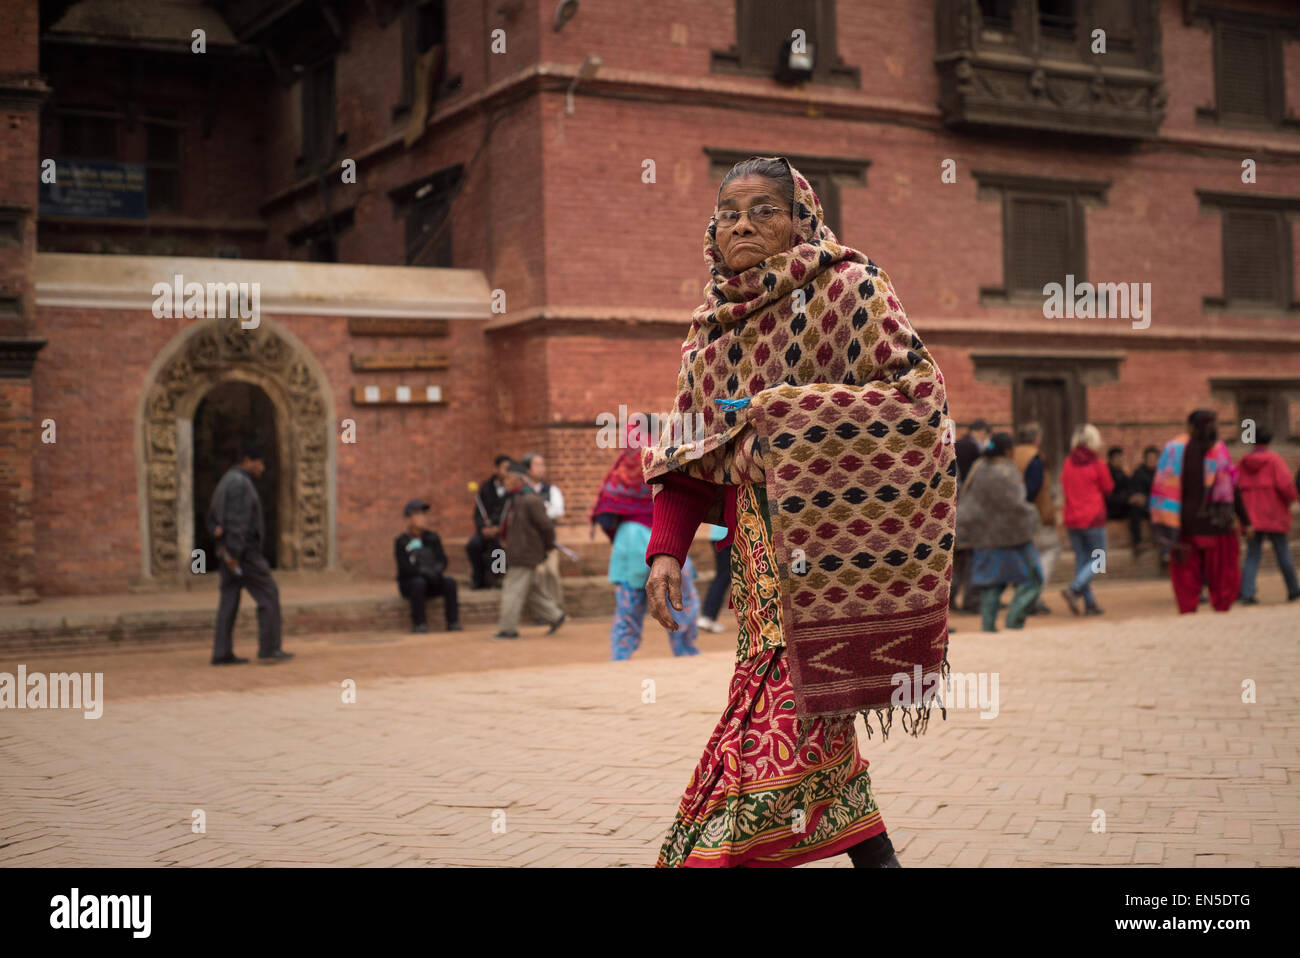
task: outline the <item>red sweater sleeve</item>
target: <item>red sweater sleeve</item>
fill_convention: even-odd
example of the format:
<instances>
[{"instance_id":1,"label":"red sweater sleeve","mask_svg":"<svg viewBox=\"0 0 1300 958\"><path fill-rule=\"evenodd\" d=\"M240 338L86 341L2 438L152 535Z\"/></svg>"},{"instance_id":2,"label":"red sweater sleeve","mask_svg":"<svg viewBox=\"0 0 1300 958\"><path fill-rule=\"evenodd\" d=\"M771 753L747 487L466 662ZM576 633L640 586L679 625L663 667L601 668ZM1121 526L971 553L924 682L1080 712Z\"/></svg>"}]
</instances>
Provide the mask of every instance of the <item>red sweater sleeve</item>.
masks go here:
<instances>
[{"instance_id":1,"label":"red sweater sleeve","mask_svg":"<svg viewBox=\"0 0 1300 958\"><path fill-rule=\"evenodd\" d=\"M669 554L684 564L695 534L717 493L715 484L673 471L664 475L662 482L663 487L655 497L653 504L652 534L646 555L648 565L656 554Z\"/></svg>"}]
</instances>

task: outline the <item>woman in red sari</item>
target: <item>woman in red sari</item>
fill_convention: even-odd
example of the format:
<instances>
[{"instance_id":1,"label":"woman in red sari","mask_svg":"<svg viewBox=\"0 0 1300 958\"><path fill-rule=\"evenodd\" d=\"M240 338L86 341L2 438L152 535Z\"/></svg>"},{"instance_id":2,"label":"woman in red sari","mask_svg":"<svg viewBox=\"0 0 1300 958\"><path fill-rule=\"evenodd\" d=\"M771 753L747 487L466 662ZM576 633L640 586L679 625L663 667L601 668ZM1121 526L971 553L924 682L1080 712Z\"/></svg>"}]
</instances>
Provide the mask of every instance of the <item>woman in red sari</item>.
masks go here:
<instances>
[{"instance_id":1,"label":"woman in red sari","mask_svg":"<svg viewBox=\"0 0 1300 958\"><path fill-rule=\"evenodd\" d=\"M821 205L808 183L784 158L752 158L736 166L723 180L704 244L712 278L682 351L674 434L644 454L645 477L655 491L647 589L650 613L667 628L676 627L669 606L681 611L681 566L700 522L725 524L732 557L732 600L740 629L729 701L687 788L656 864L666 867L781 867L847 853L856 867L899 867L857 746L854 717L874 710L883 732L899 707L912 734L924 728L932 700L891 696L891 673L946 669L946 628L956 487L953 448L942 441L946 405L941 374L902 312L887 275L862 253L840 245L823 223Z\"/></svg>"}]
</instances>

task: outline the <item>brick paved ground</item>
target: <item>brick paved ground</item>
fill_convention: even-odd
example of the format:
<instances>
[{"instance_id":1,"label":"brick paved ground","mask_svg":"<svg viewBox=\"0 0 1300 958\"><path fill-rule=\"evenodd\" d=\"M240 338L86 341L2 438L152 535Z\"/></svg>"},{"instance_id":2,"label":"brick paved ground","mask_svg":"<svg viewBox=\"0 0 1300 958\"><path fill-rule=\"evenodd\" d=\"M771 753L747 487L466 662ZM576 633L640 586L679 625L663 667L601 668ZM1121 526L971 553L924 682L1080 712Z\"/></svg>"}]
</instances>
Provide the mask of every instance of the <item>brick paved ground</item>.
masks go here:
<instances>
[{"instance_id":1,"label":"brick paved ground","mask_svg":"<svg viewBox=\"0 0 1300 958\"><path fill-rule=\"evenodd\" d=\"M30 671L93 667L106 671L107 705L99 721L71 711L0 711L0 865L348 865L483 864L604 866L652 864L678 799L722 706L732 665L728 636L710 638L698 659L668 659L656 630L641 657L627 663L597 662L607 624L577 624L563 639L592 661L492 669L509 655L481 629L456 637L472 672L394 677L410 638L346 635L297 646L301 656L289 665L216 670L197 662L194 649L24 660ZM1114 620L1036 619L1029 631L980 635L966 617L952 647L955 670L999 672L999 714L983 721L976 711L954 711L921 739L861 740L885 819L906 866L1111 864L1168 865L1300 865L1300 794L1295 787L1300 733L1300 667L1295 656L1300 609L1271 604L1221 615ZM445 671L448 665L410 656L412 672ZM357 679L357 704L342 703L339 682ZM1257 683L1258 704L1241 704L1241 682ZM206 813L206 834L191 831L193 810ZM1107 816L1104 834L1091 831L1096 808ZM641 701L646 679L655 682L655 703ZM492 830L497 811L504 812L505 834ZM562 643L533 632L524 643ZM847 867L843 856L810 867Z\"/></svg>"}]
</instances>

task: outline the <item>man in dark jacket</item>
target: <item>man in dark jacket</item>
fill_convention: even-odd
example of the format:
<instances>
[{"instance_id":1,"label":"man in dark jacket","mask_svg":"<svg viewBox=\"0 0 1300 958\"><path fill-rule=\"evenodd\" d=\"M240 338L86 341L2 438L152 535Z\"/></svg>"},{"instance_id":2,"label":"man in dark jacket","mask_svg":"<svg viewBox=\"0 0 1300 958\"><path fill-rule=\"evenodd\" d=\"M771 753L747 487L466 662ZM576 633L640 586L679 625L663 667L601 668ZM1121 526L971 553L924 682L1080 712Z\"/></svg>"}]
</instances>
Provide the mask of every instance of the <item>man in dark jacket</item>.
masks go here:
<instances>
[{"instance_id":1,"label":"man in dark jacket","mask_svg":"<svg viewBox=\"0 0 1300 958\"><path fill-rule=\"evenodd\" d=\"M409 600L414 633L428 632L426 601L429 596L443 596L446 631L459 631L457 582L446 574L447 558L438 535L427 527L429 504L414 498L405 506L404 515L408 521L407 530L395 539L394 550L399 591Z\"/></svg>"},{"instance_id":2,"label":"man in dark jacket","mask_svg":"<svg viewBox=\"0 0 1300 958\"><path fill-rule=\"evenodd\" d=\"M973 595L969 585L971 569L971 550L957 538L953 558L953 573L951 581L950 608L968 613L979 613L979 599ZM977 419L971 425L966 435L954 442L954 449L958 471L958 497L960 501L960 490L970 469L989 445L991 434L990 425L983 419Z\"/></svg>"},{"instance_id":3,"label":"man in dark jacket","mask_svg":"<svg viewBox=\"0 0 1300 958\"><path fill-rule=\"evenodd\" d=\"M256 603L259 627L259 660L272 663L293 657L281 649L281 616L277 586L271 577L269 564L263 554L265 529L262 505L253 481L265 472L264 451L259 443L245 441L240 450L240 461L226 472L214 490L207 518L207 525L215 540L220 561L220 599L215 631L212 665L242 664L249 660L234 655L232 632L240 601L240 588L247 588Z\"/></svg>"},{"instance_id":4,"label":"man in dark jacket","mask_svg":"<svg viewBox=\"0 0 1300 958\"><path fill-rule=\"evenodd\" d=\"M526 469L520 464L510 463L506 476L507 502L502 512L501 533L505 551L505 578L497 633L492 637L500 639L518 639L517 627L520 616L527 605L536 616L551 624L548 634L553 634L566 619L565 613L546 593L543 587L539 568L545 561L547 554L555 545L555 526L547 514L544 502L525 481Z\"/></svg>"},{"instance_id":5,"label":"man in dark jacket","mask_svg":"<svg viewBox=\"0 0 1300 958\"><path fill-rule=\"evenodd\" d=\"M1129 496L1131 529L1133 530L1135 549L1139 541L1142 520L1150 521L1150 508L1149 499L1161 450L1153 446L1148 446L1143 451L1142 463L1136 468L1129 478L1130 495ZM1163 564L1167 556L1162 555L1161 559Z\"/></svg>"},{"instance_id":6,"label":"man in dark jacket","mask_svg":"<svg viewBox=\"0 0 1300 958\"><path fill-rule=\"evenodd\" d=\"M988 447L991 437L991 429L986 420L977 419L971 425L966 435L954 442L954 450L957 462L959 486L963 482L972 465Z\"/></svg>"},{"instance_id":7,"label":"man in dark jacket","mask_svg":"<svg viewBox=\"0 0 1300 958\"><path fill-rule=\"evenodd\" d=\"M513 462L509 456L499 454L494 461L495 473L481 484L477 492L473 517L475 533L468 541L466 546L472 572L472 588L478 590L496 586L495 576L490 577L490 558L493 552L501 547L499 536L499 524L506 497L505 478L507 467Z\"/></svg>"}]
</instances>

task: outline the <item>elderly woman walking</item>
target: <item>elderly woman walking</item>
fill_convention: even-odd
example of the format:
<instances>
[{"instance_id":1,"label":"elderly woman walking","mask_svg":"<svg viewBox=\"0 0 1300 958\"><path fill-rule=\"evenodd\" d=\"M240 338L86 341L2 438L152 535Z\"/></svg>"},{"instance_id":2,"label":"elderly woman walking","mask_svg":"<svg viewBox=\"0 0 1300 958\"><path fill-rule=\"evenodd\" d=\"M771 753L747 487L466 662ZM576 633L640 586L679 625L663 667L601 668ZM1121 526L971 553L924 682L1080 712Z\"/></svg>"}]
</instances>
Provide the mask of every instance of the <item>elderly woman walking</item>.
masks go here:
<instances>
[{"instance_id":1,"label":"elderly woman walking","mask_svg":"<svg viewBox=\"0 0 1300 958\"><path fill-rule=\"evenodd\" d=\"M1062 469L1061 482L1064 499L1064 522L1075 559L1075 578L1061 593L1073 614L1100 615L1103 611L1097 604L1091 585L1096 569L1095 562L1098 551L1104 557L1106 550L1106 498L1115 486L1107 465L1100 455L1103 440L1096 427L1089 423L1076 428L1071 441L1072 449Z\"/></svg>"},{"instance_id":2,"label":"elderly woman walking","mask_svg":"<svg viewBox=\"0 0 1300 958\"><path fill-rule=\"evenodd\" d=\"M991 446L972 467L963 486L958 514L958 537L973 548L970 584L981 592L980 608L983 632L995 632L1001 594L1009 583L1014 589L1006 617L1006 628L1023 629L1026 616L1041 592L1044 577L1033 538L1040 524L1038 510L1027 500L1025 485L1018 468L1010 456L1015 442L1009 433L999 432L992 435Z\"/></svg>"},{"instance_id":3,"label":"elderly woman walking","mask_svg":"<svg viewBox=\"0 0 1300 958\"><path fill-rule=\"evenodd\" d=\"M649 571L644 553L650 541L652 516L651 491L643 479L640 456L649 432L644 416L634 416L629 423L624 450L606 475L591 514L592 527L599 525L612 542L607 579L616 586L616 607L611 632L611 660L627 660L640 647L647 602L645 586ZM697 615L700 603L694 580L694 567L687 557L682 585L686 608L669 629L669 643L674 656L697 656L696 638L698 630Z\"/></svg>"},{"instance_id":4,"label":"elderly woman walking","mask_svg":"<svg viewBox=\"0 0 1300 958\"><path fill-rule=\"evenodd\" d=\"M1234 514L1248 538L1252 529L1237 481L1237 472L1225 443L1217 438L1217 415L1212 409L1195 410L1188 418L1188 432L1167 442L1158 461L1150 499L1153 538L1171 548L1171 582L1180 614L1196 612L1203 583L1207 586L1213 610L1226 612L1238 597L1242 575L1238 565L1239 549L1233 524Z\"/></svg>"},{"instance_id":5,"label":"elderly woman walking","mask_svg":"<svg viewBox=\"0 0 1300 958\"><path fill-rule=\"evenodd\" d=\"M736 165L723 179L703 245L711 276L682 348L672 435L644 452L645 478L655 486L648 590L651 612L666 627L681 604L681 565L699 522L725 524L732 555L732 602L739 625L737 661L724 711L689 782L657 861L661 867L790 866L846 852L858 866L898 866L854 734L854 715L861 713L887 730L899 708L905 731L923 731L934 700L909 687L914 670L928 677L946 673L947 623L956 487L954 453L942 439L947 410L942 374L906 318L887 274L861 252L841 245L825 225L820 202L804 177L783 157L755 157Z\"/></svg>"}]
</instances>

